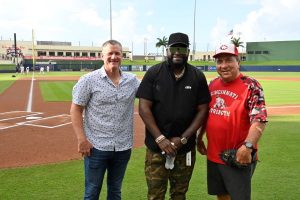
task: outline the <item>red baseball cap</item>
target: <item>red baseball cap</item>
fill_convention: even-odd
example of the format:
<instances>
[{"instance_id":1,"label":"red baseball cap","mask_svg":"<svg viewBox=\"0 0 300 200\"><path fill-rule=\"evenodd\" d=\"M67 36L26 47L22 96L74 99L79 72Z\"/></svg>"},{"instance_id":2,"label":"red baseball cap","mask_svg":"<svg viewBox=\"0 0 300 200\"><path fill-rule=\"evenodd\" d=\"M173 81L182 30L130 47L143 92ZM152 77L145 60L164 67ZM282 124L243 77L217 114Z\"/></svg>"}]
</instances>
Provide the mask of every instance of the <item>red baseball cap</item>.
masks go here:
<instances>
[{"instance_id":1,"label":"red baseball cap","mask_svg":"<svg viewBox=\"0 0 300 200\"><path fill-rule=\"evenodd\" d=\"M234 44L222 44L218 46L215 51L215 55L213 57L215 58L221 54L230 54L236 56L238 56L239 52L238 54L238 50Z\"/></svg>"}]
</instances>

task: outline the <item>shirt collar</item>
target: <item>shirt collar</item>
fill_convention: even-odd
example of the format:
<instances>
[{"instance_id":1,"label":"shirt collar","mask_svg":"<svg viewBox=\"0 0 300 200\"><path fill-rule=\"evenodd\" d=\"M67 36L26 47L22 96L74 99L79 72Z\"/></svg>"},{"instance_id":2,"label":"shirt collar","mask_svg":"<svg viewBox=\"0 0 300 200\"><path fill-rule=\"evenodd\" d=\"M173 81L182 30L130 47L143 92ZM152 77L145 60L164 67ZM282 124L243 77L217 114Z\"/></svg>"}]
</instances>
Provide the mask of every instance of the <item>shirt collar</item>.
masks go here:
<instances>
[{"instance_id":1,"label":"shirt collar","mask_svg":"<svg viewBox=\"0 0 300 200\"><path fill-rule=\"evenodd\" d=\"M101 78L108 77L106 72L104 68L104 66L102 66L99 70L100 76ZM125 79L125 77L123 72L120 67L119 69L121 77L121 81L123 79Z\"/></svg>"}]
</instances>

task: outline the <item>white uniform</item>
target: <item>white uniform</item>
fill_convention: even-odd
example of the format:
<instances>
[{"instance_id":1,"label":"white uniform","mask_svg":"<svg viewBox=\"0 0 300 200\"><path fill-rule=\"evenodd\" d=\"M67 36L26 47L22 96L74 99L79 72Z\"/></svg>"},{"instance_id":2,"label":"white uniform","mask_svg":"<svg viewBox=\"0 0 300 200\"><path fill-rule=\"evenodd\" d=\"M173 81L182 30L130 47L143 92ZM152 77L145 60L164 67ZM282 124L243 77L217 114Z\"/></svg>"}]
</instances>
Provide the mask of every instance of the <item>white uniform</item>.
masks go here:
<instances>
[{"instance_id":1,"label":"white uniform","mask_svg":"<svg viewBox=\"0 0 300 200\"><path fill-rule=\"evenodd\" d=\"M20 73L23 74L24 74L24 68L23 64L20 68Z\"/></svg>"}]
</instances>

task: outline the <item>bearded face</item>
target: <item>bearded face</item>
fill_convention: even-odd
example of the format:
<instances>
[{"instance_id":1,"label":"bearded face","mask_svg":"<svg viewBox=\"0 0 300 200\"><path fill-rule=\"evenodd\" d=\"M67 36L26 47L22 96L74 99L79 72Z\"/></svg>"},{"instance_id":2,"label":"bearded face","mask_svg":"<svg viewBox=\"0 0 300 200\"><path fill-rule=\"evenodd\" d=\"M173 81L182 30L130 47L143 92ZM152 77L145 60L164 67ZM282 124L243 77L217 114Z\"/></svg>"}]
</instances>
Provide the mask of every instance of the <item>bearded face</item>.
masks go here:
<instances>
[{"instance_id":1,"label":"bearded face","mask_svg":"<svg viewBox=\"0 0 300 200\"><path fill-rule=\"evenodd\" d=\"M188 60L189 53L189 49L187 46L180 44L176 44L178 45L172 45L172 46L168 48L167 53L168 53L167 55L168 61L173 68L181 68L186 65L186 64Z\"/></svg>"}]
</instances>

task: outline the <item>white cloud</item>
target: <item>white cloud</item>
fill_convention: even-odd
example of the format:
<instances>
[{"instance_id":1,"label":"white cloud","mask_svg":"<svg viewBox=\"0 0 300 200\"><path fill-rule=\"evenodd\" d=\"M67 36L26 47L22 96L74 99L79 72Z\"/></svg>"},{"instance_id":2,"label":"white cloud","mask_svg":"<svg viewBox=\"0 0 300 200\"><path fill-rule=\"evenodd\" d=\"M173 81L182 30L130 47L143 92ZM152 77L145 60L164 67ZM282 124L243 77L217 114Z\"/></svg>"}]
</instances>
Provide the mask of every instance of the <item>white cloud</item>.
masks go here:
<instances>
[{"instance_id":1,"label":"white cloud","mask_svg":"<svg viewBox=\"0 0 300 200\"><path fill-rule=\"evenodd\" d=\"M298 24L300 20L300 14L299 10L300 6L300 1L294 0L264 0L258 1L246 0L242 3L261 3L258 9L247 14L246 15L245 21L242 21L236 24L232 27L229 26L229 21L226 19L217 19L216 24L212 27L210 35L212 44L215 45L219 43L219 42L230 41L230 37L227 36L229 30L233 28L234 32L234 37L241 37L241 41L245 42L256 41L260 41L295 40L299 40L300 32L300 28Z\"/></svg>"},{"instance_id":2,"label":"white cloud","mask_svg":"<svg viewBox=\"0 0 300 200\"><path fill-rule=\"evenodd\" d=\"M262 0L260 9L252 12L247 15L247 19L234 27L234 29L242 33L242 38L246 41L261 41L266 40L270 41L277 40L291 40L295 39L299 40L300 30L298 25L300 18L299 8L300 6L300 2L296 0L279 0L275 1L269 0Z\"/></svg>"},{"instance_id":3,"label":"white cloud","mask_svg":"<svg viewBox=\"0 0 300 200\"><path fill-rule=\"evenodd\" d=\"M77 21L77 20L88 25L96 27L100 27L107 26L109 23L109 21L106 21L100 17L96 11L90 8L89 9L83 10L82 10L78 13L74 13L70 19L71 20Z\"/></svg>"},{"instance_id":4,"label":"white cloud","mask_svg":"<svg viewBox=\"0 0 300 200\"><path fill-rule=\"evenodd\" d=\"M97 0L81 1L83 0L27 0L29 1L17 0L12 1L4 0L0 0L0 34L2 39L9 39L13 37L13 33L17 33L18 40L31 40L31 33L34 28L36 35L36 40L46 40L69 41L76 44L80 41L82 45L101 44L110 38L110 26L109 5L108 0L101 1ZM295 39L299 40L300 30L298 24L300 20L300 0L233 0L232 4L228 4L224 3L221 10L214 9L214 2L204 2L199 9L203 11L210 10L215 11L210 13L203 12L199 22L201 31L197 36L197 50L212 49L214 48L215 44L228 40L228 32L233 28L235 34L241 32L241 41L280 40L290 40ZM192 35L192 20L187 18L191 12L182 12L190 9L189 4L185 4L179 7L177 4L170 4L165 2L162 4L157 0L146 1L134 0L128 0L116 1L112 1L112 22L113 38L119 40L125 46L131 48L133 42L135 49L140 48L139 54L143 52L144 42L144 38L147 38L149 52L156 51L155 46L156 38L166 36L173 30L178 30L183 27L186 32ZM171 18L166 15L164 11L167 6L174 14ZM224 14L224 9L228 12ZM250 8L255 10L246 9L244 8Z\"/></svg>"},{"instance_id":5,"label":"white cloud","mask_svg":"<svg viewBox=\"0 0 300 200\"><path fill-rule=\"evenodd\" d=\"M216 24L211 31L211 34L210 32L212 46L214 47L219 44L222 43L226 43L230 42L230 37L228 36L228 32L233 28L230 28L227 21L223 19L218 18Z\"/></svg>"},{"instance_id":6,"label":"white cloud","mask_svg":"<svg viewBox=\"0 0 300 200\"><path fill-rule=\"evenodd\" d=\"M148 11L147 13L146 11L146 16L152 16L153 14L153 12L152 11Z\"/></svg>"}]
</instances>

